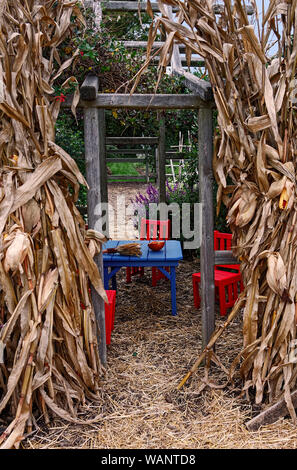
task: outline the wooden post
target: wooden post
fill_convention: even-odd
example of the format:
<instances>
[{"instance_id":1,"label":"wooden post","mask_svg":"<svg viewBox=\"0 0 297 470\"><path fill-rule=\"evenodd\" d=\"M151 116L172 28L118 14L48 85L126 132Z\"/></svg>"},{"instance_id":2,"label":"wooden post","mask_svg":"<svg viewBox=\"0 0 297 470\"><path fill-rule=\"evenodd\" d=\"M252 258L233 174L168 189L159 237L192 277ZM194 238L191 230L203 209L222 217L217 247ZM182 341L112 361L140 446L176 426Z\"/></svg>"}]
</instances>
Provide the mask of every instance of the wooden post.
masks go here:
<instances>
[{"instance_id":1,"label":"wooden post","mask_svg":"<svg viewBox=\"0 0 297 470\"><path fill-rule=\"evenodd\" d=\"M103 109L98 109L99 138L99 154L100 176L100 184L101 202L108 204L108 180L106 162L106 133L105 110ZM101 229L102 233L109 237L109 229L108 212L106 209L106 213L102 215L104 215L106 219L106 224Z\"/></svg>"},{"instance_id":2,"label":"wooden post","mask_svg":"<svg viewBox=\"0 0 297 470\"><path fill-rule=\"evenodd\" d=\"M165 143L166 145L165 138L165 112L158 113L158 118L160 123L159 128L159 141L157 153L157 166L156 164L157 177L159 193L159 203L166 203L166 152Z\"/></svg>"},{"instance_id":3,"label":"wooden post","mask_svg":"<svg viewBox=\"0 0 297 470\"><path fill-rule=\"evenodd\" d=\"M214 274L214 233L213 194L213 172L212 168L213 150L213 118L212 109L204 107L199 109L198 134L199 156L199 178L200 202L202 205L202 239L200 251L201 287L202 321L202 342L203 350L208 343L215 328L215 297Z\"/></svg>"},{"instance_id":4,"label":"wooden post","mask_svg":"<svg viewBox=\"0 0 297 470\"><path fill-rule=\"evenodd\" d=\"M157 187L158 187L158 147L155 147L154 152L155 150L155 168L154 177L154 181Z\"/></svg>"},{"instance_id":5,"label":"wooden post","mask_svg":"<svg viewBox=\"0 0 297 470\"><path fill-rule=\"evenodd\" d=\"M102 136L100 129L100 116L96 107L84 107L84 135L85 149L86 171L86 178L89 186L87 202L88 202L88 224L90 228L101 231L101 184L102 178L101 174L102 168L99 158L102 142L99 141ZM92 300L96 318L98 335L97 335L99 346L99 354L102 364L106 366L106 342L105 319L105 305L103 300L97 293L94 288L91 288ZM83 99L90 102L96 98L98 92L99 84L98 76L88 76L83 84L81 88L81 94ZM103 259L101 253L95 257L95 261L103 278Z\"/></svg>"},{"instance_id":6,"label":"wooden post","mask_svg":"<svg viewBox=\"0 0 297 470\"><path fill-rule=\"evenodd\" d=\"M146 150L145 157L146 173L146 183L149 184L150 180L149 169L148 154L148 153Z\"/></svg>"}]
</instances>

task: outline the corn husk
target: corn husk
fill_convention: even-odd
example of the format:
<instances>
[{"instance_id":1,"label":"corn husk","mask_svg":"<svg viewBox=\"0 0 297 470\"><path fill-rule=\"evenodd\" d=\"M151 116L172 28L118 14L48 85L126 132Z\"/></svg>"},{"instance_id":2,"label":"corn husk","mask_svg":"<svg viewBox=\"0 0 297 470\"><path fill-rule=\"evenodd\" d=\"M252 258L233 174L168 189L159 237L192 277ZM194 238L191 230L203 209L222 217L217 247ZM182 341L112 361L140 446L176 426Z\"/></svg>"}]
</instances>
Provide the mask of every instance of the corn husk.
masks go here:
<instances>
[{"instance_id":1,"label":"corn husk","mask_svg":"<svg viewBox=\"0 0 297 470\"><path fill-rule=\"evenodd\" d=\"M107 300L98 268L93 259L106 240L104 236L92 230L86 231L84 222L75 207L78 184L87 184L73 159L54 142L54 125L59 112L60 101L56 99L53 88L56 80L72 63L79 51L73 51L73 56L64 63L60 60L58 47L71 32L71 21L74 16L80 24L84 20L78 1L49 2L41 0L15 1L2 0L0 8L0 231L0 413L14 417L0 437L0 448L18 448L26 430L30 431L38 416L43 415L46 423L55 415L72 422L83 422L78 418L79 407L85 404L87 399L99 400L99 380L104 371L98 355L97 327L90 295L90 283L105 300ZM79 98L78 87L74 99L73 112Z\"/></svg>"},{"instance_id":2,"label":"corn husk","mask_svg":"<svg viewBox=\"0 0 297 470\"><path fill-rule=\"evenodd\" d=\"M251 19L246 15L244 2L223 0L219 14L215 14L212 0L160 0L160 4L173 6L177 12L175 18L171 19L166 16L166 9L162 8L162 17L157 16L151 26L151 38L158 28L165 28L168 38L174 31L174 40L204 57L218 112L218 135L216 139L214 158L214 171L219 187L217 200L219 208L222 201L228 206L227 220L233 235L233 253L241 262L241 270L244 284L243 335L244 348L237 361L232 368L232 375L239 371L243 382L243 390L249 397L249 391L258 404L278 399L284 396L292 418L296 423L296 416L290 400L290 392L296 387L297 365L291 354L296 339L297 270L296 266L297 246L296 163L297 126L296 115L297 5L292 0L285 3L271 0L260 17L255 1L251 2L256 12ZM167 41L166 48L168 62L171 49ZM160 66L160 73L163 72L164 59Z\"/></svg>"},{"instance_id":3,"label":"corn husk","mask_svg":"<svg viewBox=\"0 0 297 470\"><path fill-rule=\"evenodd\" d=\"M142 252L141 251L141 247L139 243L130 243L126 244L120 245L118 247L114 248L109 248L103 251L103 253L117 253L121 255L128 256L133 256L140 257Z\"/></svg>"}]
</instances>

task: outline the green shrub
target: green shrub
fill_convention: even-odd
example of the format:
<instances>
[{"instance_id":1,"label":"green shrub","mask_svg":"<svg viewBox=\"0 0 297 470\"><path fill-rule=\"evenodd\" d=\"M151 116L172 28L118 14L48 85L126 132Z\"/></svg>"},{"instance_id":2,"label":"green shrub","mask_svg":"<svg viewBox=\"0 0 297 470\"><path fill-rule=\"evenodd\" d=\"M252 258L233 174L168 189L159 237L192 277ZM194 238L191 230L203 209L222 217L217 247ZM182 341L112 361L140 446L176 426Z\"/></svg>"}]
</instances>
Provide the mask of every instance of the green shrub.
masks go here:
<instances>
[{"instance_id":1,"label":"green shrub","mask_svg":"<svg viewBox=\"0 0 297 470\"><path fill-rule=\"evenodd\" d=\"M78 119L76 122L73 116L70 112L65 111L60 113L56 123L56 143L62 147L76 162L83 175L85 175L85 165L84 146L83 123L82 119ZM80 206L86 206L87 202L87 191L85 187L81 186L77 203Z\"/></svg>"}]
</instances>

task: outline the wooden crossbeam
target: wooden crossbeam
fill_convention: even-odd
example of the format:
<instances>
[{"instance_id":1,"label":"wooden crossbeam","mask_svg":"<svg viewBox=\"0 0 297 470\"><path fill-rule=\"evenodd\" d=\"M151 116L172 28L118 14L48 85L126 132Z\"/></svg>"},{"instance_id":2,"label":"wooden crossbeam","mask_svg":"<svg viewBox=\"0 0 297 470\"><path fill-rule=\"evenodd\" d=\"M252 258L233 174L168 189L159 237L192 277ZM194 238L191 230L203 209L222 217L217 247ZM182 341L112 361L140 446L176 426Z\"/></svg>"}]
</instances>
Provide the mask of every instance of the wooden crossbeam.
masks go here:
<instances>
[{"instance_id":1,"label":"wooden crossbeam","mask_svg":"<svg viewBox=\"0 0 297 470\"><path fill-rule=\"evenodd\" d=\"M191 63L190 65L191 67L195 67L199 66L200 67L204 67L205 65L205 59L200 56L196 55L192 55L191 59ZM160 59L159 55L152 58L152 59L148 65L148 66L157 65L159 64ZM187 61L185 54L180 54L181 66L188 66ZM146 62L146 56L142 56L140 61Z\"/></svg>"},{"instance_id":2,"label":"wooden crossbeam","mask_svg":"<svg viewBox=\"0 0 297 470\"><path fill-rule=\"evenodd\" d=\"M158 144L158 137L133 137L128 136L126 137L106 137L106 144L108 145L129 144L129 145L134 144L136 145L143 144L153 145Z\"/></svg>"},{"instance_id":3,"label":"wooden crossbeam","mask_svg":"<svg viewBox=\"0 0 297 470\"><path fill-rule=\"evenodd\" d=\"M108 180L116 180L116 179L124 181L127 180L132 181L130 182L136 181L141 182L146 180L146 176L145 175L141 176L122 175L121 175L108 175Z\"/></svg>"},{"instance_id":4,"label":"wooden crossbeam","mask_svg":"<svg viewBox=\"0 0 297 470\"><path fill-rule=\"evenodd\" d=\"M147 152L147 150L143 149L108 149L107 152L108 155L113 154L124 154L128 155L141 154L146 154Z\"/></svg>"},{"instance_id":5,"label":"wooden crossbeam","mask_svg":"<svg viewBox=\"0 0 297 470\"><path fill-rule=\"evenodd\" d=\"M107 160L109 162L119 163L122 162L136 162L134 163L142 162L146 162L145 158L136 158L138 157L130 158L126 157L116 158L108 157ZM145 154L148 152L146 151L129 151L121 150L117 149L116 151L111 150L107 150L107 154L108 156L114 154L125 154L129 155L134 154ZM165 154L166 160L171 160L175 161L184 160L188 160L186 159L188 158L183 155L175 154L170 154L166 152Z\"/></svg>"},{"instance_id":6,"label":"wooden crossbeam","mask_svg":"<svg viewBox=\"0 0 297 470\"><path fill-rule=\"evenodd\" d=\"M212 88L210 83L195 76L191 72L187 72L183 69L179 68L173 70L173 74L175 75L184 77L184 83L187 88L191 91L199 96L202 100L207 101L213 101L213 95Z\"/></svg>"},{"instance_id":7,"label":"wooden crossbeam","mask_svg":"<svg viewBox=\"0 0 297 470\"><path fill-rule=\"evenodd\" d=\"M214 102L205 102L200 96L193 94L154 94L135 94L131 95L127 94L97 94L96 99L89 101L80 100L77 107L86 108L124 109L148 109L152 110L171 109L196 109L207 106L211 107L214 106ZM72 99L70 96L61 106L67 108L71 107Z\"/></svg>"},{"instance_id":8,"label":"wooden crossbeam","mask_svg":"<svg viewBox=\"0 0 297 470\"><path fill-rule=\"evenodd\" d=\"M146 41L121 41L126 48L131 49L136 48L134 49L142 48L146 49L148 44L148 42ZM164 41L155 41L153 44L153 49L157 49L163 47L165 43ZM180 50L184 52L186 50L186 46L184 44L180 44L179 46ZM201 56L201 60L205 60L202 58Z\"/></svg>"},{"instance_id":9,"label":"wooden crossbeam","mask_svg":"<svg viewBox=\"0 0 297 470\"><path fill-rule=\"evenodd\" d=\"M187 162L188 158L185 156L170 156L168 157L166 153L166 160L170 160L175 161L186 160Z\"/></svg>"},{"instance_id":10,"label":"wooden crossbeam","mask_svg":"<svg viewBox=\"0 0 297 470\"><path fill-rule=\"evenodd\" d=\"M146 159L144 158L126 158L122 157L124 158L108 158L106 159L107 163L145 163L146 161Z\"/></svg>"},{"instance_id":11,"label":"wooden crossbeam","mask_svg":"<svg viewBox=\"0 0 297 470\"><path fill-rule=\"evenodd\" d=\"M103 1L102 3L102 7L107 10L110 11L116 11L118 12L123 11L127 11L136 12L140 10L140 11L145 12L147 8L147 2L128 1L129 2L121 1ZM151 2L151 6L153 11L155 12L159 11L159 7L157 2Z\"/></svg>"},{"instance_id":12,"label":"wooden crossbeam","mask_svg":"<svg viewBox=\"0 0 297 470\"><path fill-rule=\"evenodd\" d=\"M183 156L183 152L173 151L167 151L166 154L167 157L170 158L174 157L175 156L180 158L181 160Z\"/></svg>"},{"instance_id":13,"label":"wooden crossbeam","mask_svg":"<svg viewBox=\"0 0 297 470\"><path fill-rule=\"evenodd\" d=\"M218 250L216 250L214 254L214 264L219 265L225 265L234 264L238 264L239 262L234 256L232 253L232 251L226 250L222 251Z\"/></svg>"},{"instance_id":14,"label":"wooden crossbeam","mask_svg":"<svg viewBox=\"0 0 297 470\"><path fill-rule=\"evenodd\" d=\"M127 1L129 2L121 1L102 1L102 7L109 11L118 11L116 12L125 11L130 11L135 12L139 11L145 12L147 8L147 2ZM221 14L223 6L219 5L214 5L213 10L215 14ZM247 5L246 8L247 15L250 16L254 14L254 10L251 5ZM154 12L159 12L159 7L157 2L151 2L151 7ZM173 11L177 10L173 6ZM88 2L85 3L88 5Z\"/></svg>"},{"instance_id":15,"label":"wooden crossbeam","mask_svg":"<svg viewBox=\"0 0 297 470\"><path fill-rule=\"evenodd\" d=\"M205 65L205 59L195 54L191 56L191 62L190 66L193 67L204 67ZM187 61L185 54L180 54L181 66L188 66ZM155 65L159 63L160 58L159 56L155 56L151 61L148 66L152 65ZM146 57L144 56L140 59L144 62L143 63L146 61ZM175 45L174 48L175 48L180 46Z\"/></svg>"},{"instance_id":16,"label":"wooden crossbeam","mask_svg":"<svg viewBox=\"0 0 297 470\"><path fill-rule=\"evenodd\" d=\"M121 41L122 44L128 49L146 49L147 47L147 41ZM180 57L182 64L187 64L187 60L185 54L186 46L183 44L177 44L176 42L176 44L181 52ZM191 59L191 63L194 67L194 64L200 63L204 64L205 63L205 59L197 54L192 54ZM156 41L153 45L153 50L161 48L165 43L162 41ZM153 60L151 61L154 63L159 61L159 56L155 56ZM146 57L144 55L143 60L146 60Z\"/></svg>"}]
</instances>

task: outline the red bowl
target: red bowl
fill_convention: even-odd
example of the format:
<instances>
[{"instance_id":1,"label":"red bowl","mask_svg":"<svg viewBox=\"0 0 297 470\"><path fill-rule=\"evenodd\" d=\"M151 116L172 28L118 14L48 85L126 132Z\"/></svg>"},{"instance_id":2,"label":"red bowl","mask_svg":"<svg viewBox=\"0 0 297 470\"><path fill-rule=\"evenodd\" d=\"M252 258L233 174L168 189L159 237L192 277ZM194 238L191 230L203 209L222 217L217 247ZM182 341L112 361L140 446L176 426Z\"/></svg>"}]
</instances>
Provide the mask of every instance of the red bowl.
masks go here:
<instances>
[{"instance_id":1,"label":"red bowl","mask_svg":"<svg viewBox=\"0 0 297 470\"><path fill-rule=\"evenodd\" d=\"M154 251L158 251L162 249L164 246L165 242L163 241L158 242L156 241L152 241L154 242L150 242L148 245L149 248Z\"/></svg>"}]
</instances>

